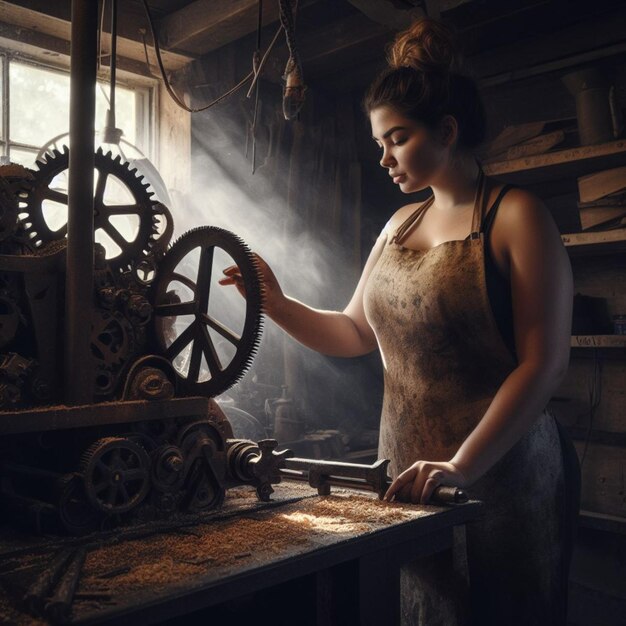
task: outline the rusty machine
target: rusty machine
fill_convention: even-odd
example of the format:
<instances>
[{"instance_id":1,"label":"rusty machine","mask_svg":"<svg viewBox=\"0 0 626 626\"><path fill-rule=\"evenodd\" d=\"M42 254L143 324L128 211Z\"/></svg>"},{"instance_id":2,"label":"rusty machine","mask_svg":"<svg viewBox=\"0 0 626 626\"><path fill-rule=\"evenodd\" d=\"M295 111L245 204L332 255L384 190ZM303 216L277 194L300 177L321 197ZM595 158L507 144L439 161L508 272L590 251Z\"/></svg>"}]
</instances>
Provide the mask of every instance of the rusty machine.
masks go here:
<instances>
[{"instance_id":1,"label":"rusty machine","mask_svg":"<svg viewBox=\"0 0 626 626\"><path fill-rule=\"evenodd\" d=\"M69 149L50 151L33 171L10 164L1 169L0 300L2 304L0 382L0 500L7 514L18 512L40 528L59 528L73 533L92 530L107 520L122 520L135 513L157 518L178 511L201 511L218 507L229 485L253 484L262 500L269 497L285 452L275 453L276 442L255 443L235 438L229 423L213 398L236 382L252 359L261 333L262 294L252 253L236 235L218 228L202 227L189 231L169 247L173 226L170 210L156 200L142 177L119 158L99 151L94 154L94 225L95 239L94 300L89 316L89 352L81 366L90 370L88 403L62 407L62 327L66 268ZM212 265L221 254L237 263L245 278L248 300L242 301L236 328L224 323L219 301L213 308Z\"/></svg>"}]
</instances>

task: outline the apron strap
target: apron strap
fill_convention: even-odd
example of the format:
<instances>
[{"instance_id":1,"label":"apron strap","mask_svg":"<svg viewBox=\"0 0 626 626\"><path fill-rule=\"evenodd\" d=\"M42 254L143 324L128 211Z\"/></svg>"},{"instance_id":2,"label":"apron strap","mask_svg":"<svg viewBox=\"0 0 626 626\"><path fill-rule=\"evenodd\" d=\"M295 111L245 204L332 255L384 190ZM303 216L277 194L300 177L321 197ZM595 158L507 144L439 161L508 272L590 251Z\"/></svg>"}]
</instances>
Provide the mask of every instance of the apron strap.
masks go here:
<instances>
[{"instance_id":1,"label":"apron strap","mask_svg":"<svg viewBox=\"0 0 626 626\"><path fill-rule=\"evenodd\" d=\"M486 204L488 201L489 194L487 192L486 178L482 168L479 163L479 173L475 196L470 239L478 239L480 236L481 227L486 211Z\"/></svg>"},{"instance_id":2,"label":"apron strap","mask_svg":"<svg viewBox=\"0 0 626 626\"><path fill-rule=\"evenodd\" d=\"M416 224L418 220L423 214L427 208L433 204L434 200L434 193L412 213L409 216L396 230L391 240L391 243L401 244L412 227Z\"/></svg>"},{"instance_id":3,"label":"apron strap","mask_svg":"<svg viewBox=\"0 0 626 626\"><path fill-rule=\"evenodd\" d=\"M480 232L484 217L486 214L486 205L488 198L486 179L482 168L479 163L479 173L475 195L472 223L472 230L470 235L470 239L476 239L480 237ZM408 217L396 230L391 240L391 243L401 244L409 232L413 228L424 213L433 203L435 198L433 194L412 213Z\"/></svg>"}]
</instances>

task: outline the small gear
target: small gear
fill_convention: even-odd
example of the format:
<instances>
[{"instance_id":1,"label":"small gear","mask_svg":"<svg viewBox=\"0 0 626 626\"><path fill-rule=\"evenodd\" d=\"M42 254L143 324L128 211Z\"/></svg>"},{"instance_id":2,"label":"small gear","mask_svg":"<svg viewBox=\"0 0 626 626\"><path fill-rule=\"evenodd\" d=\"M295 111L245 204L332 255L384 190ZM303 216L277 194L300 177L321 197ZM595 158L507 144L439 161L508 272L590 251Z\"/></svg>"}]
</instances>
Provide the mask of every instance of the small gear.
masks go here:
<instances>
[{"instance_id":1,"label":"small gear","mask_svg":"<svg viewBox=\"0 0 626 626\"><path fill-rule=\"evenodd\" d=\"M158 233L158 222L163 211L155 206L149 186L140 175L118 156L114 158L110 152L105 153L99 148L94 157L94 167L98 174L94 190L94 228L96 241L106 247L106 263L111 270L126 271L143 257L148 256L154 243L161 238ZM45 161L37 161L37 168L25 198L25 206L20 209L21 225L27 238L37 248L51 241L62 239L67 235L67 208L68 202L67 185L61 178L69 169L69 149L65 146L63 151L55 150L45 155ZM113 195L117 196L112 204L109 200Z\"/></svg>"},{"instance_id":2,"label":"small gear","mask_svg":"<svg viewBox=\"0 0 626 626\"><path fill-rule=\"evenodd\" d=\"M151 455L152 463L152 479L154 487L159 490L165 492L174 492L179 490L182 486L185 478L184 465L184 461L181 450L177 446L165 444L161 446L153 451Z\"/></svg>"},{"instance_id":3,"label":"small gear","mask_svg":"<svg viewBox=\"0 0 626 626\"><path fill-rule=\"evenodd\" d=\"M180 387L185 393L212 397L221 393L237 382L251 363L260 341L262 326L263 293L256 259L244 242L231 232L215 227L202 227L187 232L176 241L159 264L153 292L155 331L159 351L171 362L178 375ZM212 268L216 248L228 254L240 269L246 291L245 312L238 315L242 329L239 334L229 328L230 320L220 320L209 309L210 297L219 298L219 287L212 292ZM218 350L221 341L229 350ZM227 317L232 312L222 311ZM177 284L183 291L177 292ZM202 366L203 359L207 367Z\"/></svg>"},{"instance_id":4,"label":"small gear","mask_svg":"<svg viewBox=\"0 0 626 626\"><path fill-rule=\"evenodd\" d=\"M133 327L123 314L118 311L95 310L92 318L91 351L98 364L107 367L112 367L120 365L125 362L132 353L135 347L134 343Z\"/></svg>"},{"instance_id":5,"label":"small gear","mask_svg":"<svg viewBox=\"0 0 626 626\"><path fill-rule=\"evenodd\" d=\"M106 514L119 514L127 512L142 502L148 493L151 483L150 458L141 445L126 438L108 437L95 441L84 454L81 463L81 472L87 498L95 509Z\"/></svg>"}]
</instances>

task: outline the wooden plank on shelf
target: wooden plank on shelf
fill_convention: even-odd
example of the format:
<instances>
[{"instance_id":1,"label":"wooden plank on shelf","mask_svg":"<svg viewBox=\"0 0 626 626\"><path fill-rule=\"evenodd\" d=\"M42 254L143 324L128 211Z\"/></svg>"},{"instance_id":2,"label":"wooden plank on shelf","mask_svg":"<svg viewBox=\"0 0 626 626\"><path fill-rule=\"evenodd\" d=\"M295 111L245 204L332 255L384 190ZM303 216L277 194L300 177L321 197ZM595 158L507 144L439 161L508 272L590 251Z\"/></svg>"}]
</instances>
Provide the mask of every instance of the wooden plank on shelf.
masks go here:
<instances>
[{"instance_id":1,"label":"wooden plank on shelf","mask_svg":"<svg viewBox=\"0 0 626 626\"><path fill-rule=\"evenodd\" d=\"M626 166L614 168L589 174L579 177L578 182L580 202L591 202L612 194L622 193L626 188Z\"/></svg>"},{"instance_id":2,"label":"wooden plank on shelf","mask_svg":"<svg viewBox=\"0 0 626 626\"><path fill-rule=\"evenodd\" d=\"M591 208L579 208L579 213L581 222L582 230L586 231L589 229L603 225L608 226L618 226L626 225L620 223L621 219L626 217L626 205L622 206L599 206Z\"/></svg>"},{"instance_id":3,"label":"wooden plank on shelf","mask_svg":"<svg viewBox=\"0 0 626 626\"><path fill-rule=\"evenodd\" d=\"M512 160L493 162L484 165L483 169L486 175L495 177L514 184L528 184L566 178L581 176L590 172L620 166L626 164L626 140L622 139L615 141L596 145L584 146L551 152Z\"/></svg>"},{"instance_id":4,"label":"wooden plank on shelf","mask_svg":"<svg viewBox=\"0 0 626 626\"><path fill-rule=\"evenodd\" d=\"M590 429L586 426L566 426L567 431L574 441L588 441L591 443L611 446L626 447L626 432L615 432Z\"/></svg>"},{"instance_id":5,"label":"wooden plank on shelf","mask_svg":"<svg viewBox=\"0 0 626 626\"><path fill-rule=\"evenodd\" d=\"M565 131L561 129L540 135L529 140L520 143L507 149L505 156L506 161L545 153L561 143L565 140Z\"/></svg>"},{"instance_id":6,"label":"wooden plank on shelf","mask_svg":"<svg viewBox=\"0 0 626 626\"><path fill-rule=\"evenodd\" d=\"M561 239L571 255L597 254L610 253L621 251L626 251L626 227L612 230L575 233L565 234L561 235Z\"/></svg>"},{"instance_id":7,"label":"wooden plank on shelf","mask_svg":"<svg viewBox=\"0 0 626 626\"><path fill-rule=\"evenodd\" d=\"M626 335L575 335L571 337L571 346L578 348L626 348Z\"/></svg>"}]
</instances>

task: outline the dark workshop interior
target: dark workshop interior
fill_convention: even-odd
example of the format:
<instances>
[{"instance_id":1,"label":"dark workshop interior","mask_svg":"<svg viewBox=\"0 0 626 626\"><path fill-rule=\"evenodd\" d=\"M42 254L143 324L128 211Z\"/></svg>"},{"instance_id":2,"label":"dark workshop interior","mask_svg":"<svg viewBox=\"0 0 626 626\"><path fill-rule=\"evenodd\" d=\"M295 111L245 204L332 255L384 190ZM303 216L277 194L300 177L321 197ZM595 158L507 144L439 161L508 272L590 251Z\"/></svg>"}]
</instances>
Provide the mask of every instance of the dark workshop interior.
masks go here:
<instances>
[{"instance_id":1,"label":"dark workshop interior","mask_svg":"<svg viewBox=\"0 0 626 626\"><path fill-rule=\"evenodd\" d=\"M0 624L186 624L419 625L561 624L571 626L626 626L626 4L620 0L0 0ZM549 505L570 512L533 520L571 548L559 562L560 582L548 572L561 544L541 544L546 569L525 570L501 549L490 574L505 581L496 589L476 574L475 529L496 515L483 495L504 492L504 473L527 471L497 463L486 483L454 482L439 459L418 493L382 499L402 469L385 452L380 416L390 417L391 366L377 348L391 334L411 358L398 330L397 274L372 280L388 307L368 350L320 349L314 324L296 340L269 307L285 295L318 311L343 312L391 215L409 203L430 203L431 188L417 187L407 199L405 173L388 179L403 143L374 130L375 111L413 119L383 105L363 109L368 86L389 67L387 53L399 34L425 18L454 34L464 61L461 72L475 81L484 108L486 131L472 152L479 171L474 208L484 205L491 185L513 185L539 198L558 230L557 247L573 276L573 312L559 323L570 339L569 364L539 410L558 446L571 439L570 465L580 467L580 504L560 490ZM479 343L480 331L466 325L443 333L428 327L423 336L441 340L423 352L438 368L453 341L479 355L471 380L488 380L494 367L514 369L498 344ZM528 528L510 511L541 510L543 480L569 480L541 448L519 493L506 486L511 503L504 546L527 541ZM440 405L486 411L498 387L483 405L448 382L445 371L417 388L445 396ZM427 272L423 258L453 265L457 250L479 250L473 237L451 236L429 249L414 271ZM452 302L484 302L492 331L498 321L485 298L466 296L430 303L445 312ZM271 266L283 291L277 296L263 263ZM547 259L538 236L528 257ZM364 293L359 312L376 312ZM418 503L427 483L432 487L429 503ZM366 345L356 321L350 332ZM517 617L502 619L504 604ZM398 74L419 71L400 64Z\"/></svg>"}]
</instances>

